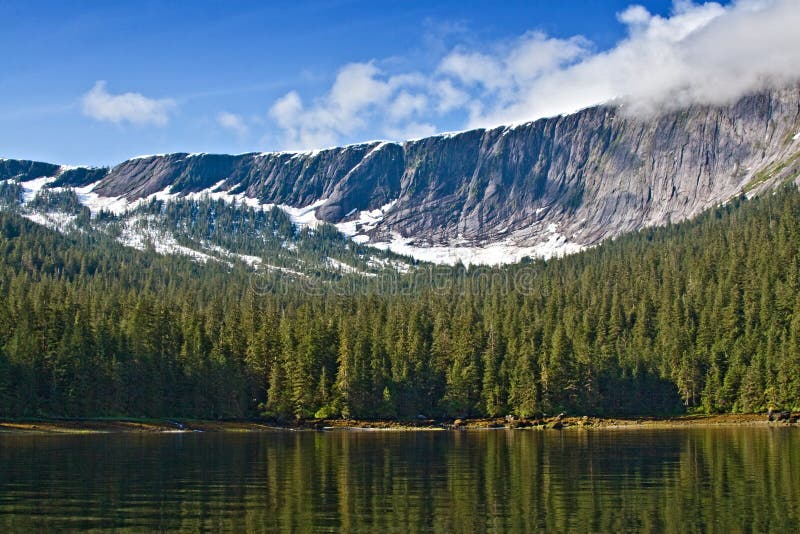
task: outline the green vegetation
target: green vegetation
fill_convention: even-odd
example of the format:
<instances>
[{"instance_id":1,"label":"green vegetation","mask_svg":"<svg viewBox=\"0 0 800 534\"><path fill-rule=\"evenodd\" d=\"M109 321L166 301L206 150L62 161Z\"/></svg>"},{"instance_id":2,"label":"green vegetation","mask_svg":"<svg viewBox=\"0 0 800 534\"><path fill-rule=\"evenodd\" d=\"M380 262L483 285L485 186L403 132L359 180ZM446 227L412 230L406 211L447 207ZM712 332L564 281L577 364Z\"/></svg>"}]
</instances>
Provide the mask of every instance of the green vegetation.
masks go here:
<instances>
[{"instance_id":1,"label":"green vegetation","mask_svg":"<svg viewBox=\"0 0 800 534\"><path fill-rule=\"evenodd\" d=\"M780 173L788 166L796 162L800 157L800 152L798 152L785 160L776 163L756 173L744 188L744 192L747 193L751 191L771 178Z\"/></svg>"},{"instance_id":2,"label":"green vegetation","mask_svg":"<svg viewBox=\"0 0 800 534\"><path fill-rule=\"evenodd\" d=\"M19 185L12 182L5 191L0 182L0 206L6 196L6 205L23 213L75 215L74 226L80 229L146 245L161 241L167 247L180 246L222 263L239 263L260 264L262 269L270 269L316 280L341 280L350 272L366 276L375 276L394 264L408 269L415 261L386 251L370 249L349 240L332 225L322 224L315 227L297 228L284 211L276 207L266 210L205 197L194 199L151 200L122 215L104 211L91 218L88 208L81 205L73 189L43 189L29 202L20 208L14 188Z\"/></svg>"},{"instance_id":3,"label":"green vegetation","mask_svg":"<svg viewBox=\"0 0 800 534\"><path fill-rule=\"evenodd\" d=\"M753 200L738 199L687 223L632 234L574 256L493 269L421 268L404 276L349 277L289 280L279 271L255 273L242 264L196 263L187 258L130 250L102 232L76 231L65 236L29 222L14 213L0 213L0 416L140 416L237 417L261 415L287 419L315 416L392 417L558 413L611 415L680 412L748 412L800 405L800 192L788 187L777 194ZM223 218L213 214L214 203L203 206L183 228L187 236L231 241L224 244L244 248L252 241L248 229L289 227L279 213L254 214L235 231L213 232ZM174 207L153 204L144 210L197 210L197 203ZM342 238L317 231L316 248Z\"/></svg>"},{"instance_id":4,"label":"green vegetation","mask_svg":"<svg viewBox=\"0 0 800 534\"><path fill-rule=\"evenodd\" d=\"M23 191L22 187L19 183L11 181L0 181L0 205L5 209L14 208L22 201L23 195Z\"/></svg>"},{"instance_id":5,"label":"green vegetation","mask_svg":"<svg viewBox=\"0 0 800 534\"><path fill-rule=\"evenodd\" d=\"M37 211L55 211L72 215L76 215L84 212L88 218L88 209L80 203L78 197L74 191L70 189L62 190L43 189L35 196L27 206L31 209Z\"/></svg>"}]
</instances>

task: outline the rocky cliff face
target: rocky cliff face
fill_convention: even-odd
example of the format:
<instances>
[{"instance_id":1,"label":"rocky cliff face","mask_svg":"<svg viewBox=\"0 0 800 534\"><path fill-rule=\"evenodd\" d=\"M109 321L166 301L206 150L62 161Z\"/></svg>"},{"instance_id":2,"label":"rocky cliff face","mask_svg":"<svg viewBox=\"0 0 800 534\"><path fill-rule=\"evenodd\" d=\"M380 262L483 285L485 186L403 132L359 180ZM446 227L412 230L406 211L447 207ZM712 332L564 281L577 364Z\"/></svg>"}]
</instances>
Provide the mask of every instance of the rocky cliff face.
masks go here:
<instances>
[{"instance_id":1,"label":"rocky cliff face","mask_svg":"<svg viewBox=\"0 0 800 534\"><path fill-rule=\"evenodd\" d=\"M236 155L180 154L135 158L106 171L70 175L65 185L82 185L99 180L92 192L108 197L143 198L169 188L171 193L185 194L207 190L240 194L270 203L299 207L315 204L317 219L339 224L351 221L350 231L371 242L403 241L406 246L480 247L500 243L550 253L575 245L588 246L627 231L683 220L741 193L756 192L796 178L800 172L800 86L750 95L727 107L698 106L652 118L633 118L617 107L599 106L566 116L545 119L523 125L442 135L404 143L375 142L304 153L272 153ZM20 164L6 173L0 161L0 174L34 172ZM364 213L391 204L390 208L364 219ZM537 249L547 242L555 246Z\"/></svg>"}]
</instances>

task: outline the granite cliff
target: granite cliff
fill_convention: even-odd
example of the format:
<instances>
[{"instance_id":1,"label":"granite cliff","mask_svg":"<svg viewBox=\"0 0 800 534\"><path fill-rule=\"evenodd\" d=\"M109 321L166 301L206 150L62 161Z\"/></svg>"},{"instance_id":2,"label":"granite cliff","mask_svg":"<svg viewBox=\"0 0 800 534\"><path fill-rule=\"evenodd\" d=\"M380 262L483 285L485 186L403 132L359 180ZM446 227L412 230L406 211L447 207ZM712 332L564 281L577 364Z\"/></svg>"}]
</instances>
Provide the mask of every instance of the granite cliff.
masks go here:
<instances>
[{"instance_id":1,"label":"granite cliff","mask_svg":"<svg viewBox=\"0 0 800 534\"><path fill-rule=\"evenodd\" d=\"M471 251L473 261L481 262L480 248L496 248L490 262L517 260L523 255L549 255L576 250L622 233L683 220L742 193L755 194L797 178L800 173L800 86L752 94L726 106L697 106L653 117L631 117L622 107L607 105L515 126L473 130L400 143L374 142L300 153L254 153L238 155L176 154L137 157L109 169L63 169L49 164L9 160L0 161L0 179L30 180L42 176L56 176L49 186L91 187L92 195L131 202L158 194L184 195L202 192L297 208L313 206L315 219L336 224L360 241L381 244L423 257L447 261L463 256L458 250Z\"/></svg>"}]
</instances>

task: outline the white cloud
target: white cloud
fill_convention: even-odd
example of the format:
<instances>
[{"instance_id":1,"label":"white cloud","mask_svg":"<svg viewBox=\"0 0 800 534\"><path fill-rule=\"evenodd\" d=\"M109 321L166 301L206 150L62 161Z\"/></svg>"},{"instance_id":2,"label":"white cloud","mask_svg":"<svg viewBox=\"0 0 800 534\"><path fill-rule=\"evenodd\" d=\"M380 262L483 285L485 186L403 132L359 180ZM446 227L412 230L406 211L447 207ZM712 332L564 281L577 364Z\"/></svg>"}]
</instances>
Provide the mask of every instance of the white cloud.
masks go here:
<instances>
[{"instance_id":1,"label":"white cloud","mask_svg":"<svg viewBox=\"0 0 800 534\"><path fill-rule=\"evenodd\" d=\"M507 84L499 59L482 53L456 51L451 53L442 60L439 68L444 74L449 75L465 85L473 85L480 84L490 90L500 89Z\"/></svg>"},{"instance_id":2,"label":"white cloud","mask_svg":"<svg viewBox=\"0 0 800 534\"><path fill-rule=\"evenodd\" d=\"M536 70L527 62L518 63L518 69L512 69L514 82L508 87L477 98L481 106L472 114L469 127L525 121L571 111L620 98L629 112L650 114L695 103L722 104L769 85L785 84L800 78L800 5L796 0L741 0L725 8L714 1L701 4L684 1L676 2L670 17L655 16L639 5L631 6L617 16L627 27L627 37L610 50L588 55L558 68L531 75Z\"/></svg>"},{"instance_id":3,"label":"white cloud","mask_svg":"<svg viewBox=\"0 0 800 534\"><path fill-rule=\"evenodd\" d=\"M491 54L458 50L451 52L440 62L439 71L454 78L465 85L482 85L486 90L504 92L573 62L589 53L591 43L582 37L578 36L567 39L550 38L540 32L528 32L508 45L499 47Z\"/></svg>"},{"instance_id":4,"label":"white cloud","mask_svg":"<svg viewBox=\"0 0 800 534\"><path fill-rule=\"evenodd\" d=\"M428 98L422 94L412 94L406 91L401 91L391 103L388 110L390 117L396 120L406 119L416 113L420 113L426 109L428 105Z\"/></svg>"},{"instance_id":5,"label":"white cloud","mask_svg":"<svg viewBox=\"0 0 800 534\"><path fill-rule=\"evenodd\" d=\"M391 93L391 88L388 82L378 79L380 72L372 63L353 63L344 67L339 73L328 97L329 103L333 110L342 117L352 117L368 106L385 101Z\"/></svg>"},{"instance_id":6,"label":"white cloud","mask_svg":"<svg viewBox=\"0 0 800 534\"><path fill-rule=\"evenodd\" d=\"M389 138L401 140L417 139L431 136L437 134L437 129L435 125L429 123L419 122L412 122L401 125L403 126L390 126L385 129L384 132Z\"/></svg>"},{"instance_id":7,"label":"white cloud","mask_svg":"<svg viewBox=\"0 0 800 534\"><path fill-rule=\"evenodd\" d=\"M217 121L218 125L233 132L242 138L247 135L249 131L249 128L244 119L240 116L226 111L223 111L217 114Z\"/></svg>"},{"instance_id":8,"label":"white cloud","mask_svg":"<svg viewBox=\"0 0 800 534\"><path fill-rule=\"evenodd\" d=\"M451 80L440 80L435 82L432 88L432 92L435 96L438 102L437 107L437 111L443 114L462 107L468 103L470 99L470 95L466 91L456 88Z\"/></svg>"},{"instance_id":9,"label":"white cloud","mask_svg":"<svg viewBox=\"0 0 800 534\"><path fill-rule=\"evenodd\" d=\"M339 71L329 92L313 102L312 106L306 106L297 91L291 91L275 101L268 113L283 130L283 147L289 149L318 148L333 145L345 138L376 124L383 135L402 130L405 123L413 124L413 117L425 111L429 100L424 94L412 94L408 90L425 83L425 79L415 73L387 76L373 62L347 64Z\"/></svg>"},{"instance_id":10,"label":"white cloud","mask_svg":"<svg viewBox=\"0 0 800 534\"><path fill-rule=\"evenodd\" d=\"M317 112L305 110L302 100L296 91L291 91L277 100L270 109L269 113L283 131L284 135L282 146L287 149L319 148L335 144L338 136L336 131L331 129L328 125L314 122L315 117L324 114L323 109Z\"/></svg>"},{"instance_id":11,"label":"white cloud","mask_svg":"<svg viewBox=\"0 0 800 534\"><path fill-rule=\"evenodd\" d=\"M373 62L344 65L328 92L306 104L294 90L274 102L269 114L282 130L287 148L312 148L381 135L397 139L436 132L436 122L461 116L464 129L522 122L569 112L617 99L628 113L649 114L697 103L722 104L762 88L800 80L800 0L739 0L725 6L715 2L696 3L689 0L676 0L668 17L652 14L643 6L632 4L618 14L618 19L625 27L625 37L608 50L599 50L585 37L555 38L534 30L514 39L478 47L456 46L443 54L436 67L427 73L385 73Z\"/></svg>"},{"instance_id":12,"label":"white cloud","mask_svg":"<svg viewBox=\"0 0 800 534\"><path fill-rule=\"evenodd\" d=\"M640 5L633 5L619 13L617 17L619 21L631 26L639 25L643 25L649 22L651 15L647 9Z\"/></svg>"},{"instance_id":13,"label":"white cloud","mask_svg":"<svg viewBox=\"0 0 800 534\"><path fill-rule=\"evenodd\" d=\"M166 125L175 106L174 99L153 99L146 97L139 93L110 94L106 89L106 81L99 81L82 97L82 110L85 115L97 120L116 123L127 122L139 125L151 124L159 126Z\"/></svg>"}]
</instances>

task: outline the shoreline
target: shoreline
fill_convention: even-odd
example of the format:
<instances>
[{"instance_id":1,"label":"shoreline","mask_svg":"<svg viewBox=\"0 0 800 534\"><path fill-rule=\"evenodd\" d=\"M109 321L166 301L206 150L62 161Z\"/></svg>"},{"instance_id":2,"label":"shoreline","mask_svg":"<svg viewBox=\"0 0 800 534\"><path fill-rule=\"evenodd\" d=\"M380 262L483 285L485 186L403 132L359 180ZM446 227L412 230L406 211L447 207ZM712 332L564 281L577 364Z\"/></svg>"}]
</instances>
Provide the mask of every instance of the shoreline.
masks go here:
<instances>
[{"instance_id":1,"label":"shoreline","mask_svg":"<svg viewBox=\"0 0 800 534\"><path fill-rule=\"evenodd\" d=\"M108 419L20 419L0 421L0 435L32 435L138 433L237 432L241 433L287 431L450 431L504 429L536 430L607 430L670 429L702 427L796 427L799 423L783 421L769 421L766 414L721 414L717 415L687 415L667 417L607 418L599 417L555 417L531 419L508 418L396 420L355 420L333 419L301 421L291 424L283 424L273 421L165 419L144 419L130 418Z\"/></svg>"}]
</instances>

